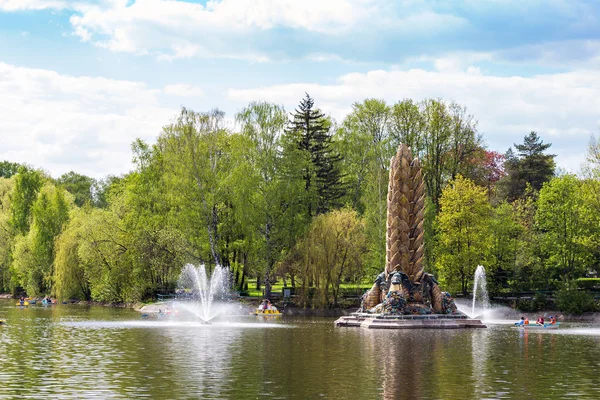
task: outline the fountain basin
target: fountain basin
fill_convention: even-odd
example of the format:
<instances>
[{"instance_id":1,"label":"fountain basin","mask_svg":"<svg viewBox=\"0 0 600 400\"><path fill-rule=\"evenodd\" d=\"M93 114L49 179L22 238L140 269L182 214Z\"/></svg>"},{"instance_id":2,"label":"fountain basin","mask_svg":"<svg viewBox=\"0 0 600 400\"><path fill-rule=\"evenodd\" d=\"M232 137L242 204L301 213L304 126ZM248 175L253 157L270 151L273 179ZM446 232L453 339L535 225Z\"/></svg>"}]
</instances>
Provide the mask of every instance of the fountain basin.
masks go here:
<instances>
[{"instance_id":1,"label":"fountain basin","mask_svg":"<svg viewBox=\"0 0 600 400\"><path fill-rule=\"evenodd\" d=\"M450 329L473 328L487 328L479 319L471 319L464 315L428 314L430 315L399 315L360 313L354 313L348 316L343 316L334 322L336 326L359 327L369 329Z\"/></svg>"}]
</instances>

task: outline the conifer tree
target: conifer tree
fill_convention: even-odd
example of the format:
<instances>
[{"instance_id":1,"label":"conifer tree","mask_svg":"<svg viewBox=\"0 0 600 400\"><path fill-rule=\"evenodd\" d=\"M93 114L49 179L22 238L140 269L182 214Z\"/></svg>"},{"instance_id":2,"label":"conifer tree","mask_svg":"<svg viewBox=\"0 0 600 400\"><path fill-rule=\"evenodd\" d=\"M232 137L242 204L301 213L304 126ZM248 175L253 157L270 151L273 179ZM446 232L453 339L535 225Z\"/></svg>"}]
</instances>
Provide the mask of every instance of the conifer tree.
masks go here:
<instances>
[{"instance_id":1,"label":"conifer tree","mask_svg":"<svg viewBox=\"0 0 600 400\"><path fill-rule=\"evenodd\" d=\"M536 132L532 131L529 135L525 136L523 144L515 144L516 154L510 148L506 154L505 168L507 175L502 181L501 186L504 191L506 198L510 201L520 198L524 195L527 187L530 186L535 193L539 192L545 182L548 182L554 175L555 164L554 159L555 155L544 153L551 145L551 143L544 143Z\"/></svg>"},{"instance_id":2,"label":"conifer tree","mask_svg":"<svg viewBox=\"0 0 600 400\"><path fill-rule=\"evenodd\" d=\"M305 155L306 163L303 169L303 178L307 195L307 212L309 217L322 214L335 208L340 205L340 199L344 194L345 189L341 179L340 161L341 157L332 149L332 136L330 132L330 123L322 112L314 108L314 100L307 94L293 114L286 133L291 136L298 150Z\"/></svg>"}]
</instances>

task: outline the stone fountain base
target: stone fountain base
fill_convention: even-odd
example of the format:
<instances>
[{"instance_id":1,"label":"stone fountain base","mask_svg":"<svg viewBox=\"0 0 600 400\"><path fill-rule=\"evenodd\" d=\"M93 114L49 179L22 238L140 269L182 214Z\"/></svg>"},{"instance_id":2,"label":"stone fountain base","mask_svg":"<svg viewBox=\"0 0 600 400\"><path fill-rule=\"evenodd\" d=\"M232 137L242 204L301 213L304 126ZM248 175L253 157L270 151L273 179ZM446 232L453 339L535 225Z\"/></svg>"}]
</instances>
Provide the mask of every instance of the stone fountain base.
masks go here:
<instances>
[{"instance_id":1,"label":"stone fountain base","mask_svg":"<svg viewBox=\"0 0 600 400\"><path fill-rule=\"evenodd\" d=\"M465 314L455 315L435 314L423 315L394 315L363 313L356 312L348 316L343 316L335 321L336 326L359 327L369 329L450 329L473 328L487 328L480 320L474 319L469 319Z\"/></svg>"}]
</instances>

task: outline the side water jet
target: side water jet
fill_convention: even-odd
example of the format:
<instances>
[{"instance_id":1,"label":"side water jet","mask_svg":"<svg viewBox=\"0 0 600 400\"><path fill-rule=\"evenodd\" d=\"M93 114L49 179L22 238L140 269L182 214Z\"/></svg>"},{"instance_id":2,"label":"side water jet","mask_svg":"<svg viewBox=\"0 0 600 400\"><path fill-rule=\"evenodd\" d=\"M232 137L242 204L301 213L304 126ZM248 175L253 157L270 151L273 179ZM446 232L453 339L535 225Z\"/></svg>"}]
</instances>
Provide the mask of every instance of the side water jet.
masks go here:
<instances>
[{"instance_id":1,"label":"side water jet","mask_svg":"<svg viewBox=\"0 0 600 400\"><path fill-rule=\"evenodd\" d=\"M487 290L487 285L485 269L483 266L479 265L475 272L474 278L473 297L472 302L471 317L474 318L480 315L484 315L486 311L490 310L490 305L489 298ZM478 303L481 307L477 308Z\"/></svg>"},{"instance_id":2,"label":"side water jet","mask_svg":"<svg viewBox=\"0 0 600 400\"><path fill-rule=\"evenodd\" d=\"M180 303L179 306L187 311L192 313L204 322L208 323L220 313L224 308L217 302L227 294L229 278L228 268L217 266L213 271L209 279L205 266L201 265L197 267L191 264L186 264L181 273L179 280L179 287L192 290L192 302Z\"/></svg>"}]
</instances>

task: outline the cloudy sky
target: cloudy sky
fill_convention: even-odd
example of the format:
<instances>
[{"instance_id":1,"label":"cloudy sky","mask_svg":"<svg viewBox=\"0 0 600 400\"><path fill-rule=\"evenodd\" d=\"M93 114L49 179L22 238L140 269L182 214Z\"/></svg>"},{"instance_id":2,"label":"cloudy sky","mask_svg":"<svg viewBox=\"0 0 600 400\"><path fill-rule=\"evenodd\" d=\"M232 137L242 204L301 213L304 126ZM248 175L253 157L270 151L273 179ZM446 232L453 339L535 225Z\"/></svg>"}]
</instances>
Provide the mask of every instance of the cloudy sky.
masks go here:
<instances>
[{"instance_id":1,"label":"cloudy sky","mask_svg":"<svg viewBox=\"0 0 600 400\"><path fill-rule=\"evenodd\" d=\"M0 159L29 163L49 171L54 177L71 170L97 177L128 172L131 167L130 143L137 137L152 141L182 105L199 111L219 107L231 117L251 100L268 100L292 109L306 91L314 97L317 105L340 122L353 104L368 97L381 98L391 103L406 98L438 97L463 103L476 118L489 148L503 152L533 129L551 146L560 167L576 172L584 158L590 136L600 134L600 2L591 0L253 0L0 0Z\"/></svg>"}]
</instances>

